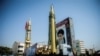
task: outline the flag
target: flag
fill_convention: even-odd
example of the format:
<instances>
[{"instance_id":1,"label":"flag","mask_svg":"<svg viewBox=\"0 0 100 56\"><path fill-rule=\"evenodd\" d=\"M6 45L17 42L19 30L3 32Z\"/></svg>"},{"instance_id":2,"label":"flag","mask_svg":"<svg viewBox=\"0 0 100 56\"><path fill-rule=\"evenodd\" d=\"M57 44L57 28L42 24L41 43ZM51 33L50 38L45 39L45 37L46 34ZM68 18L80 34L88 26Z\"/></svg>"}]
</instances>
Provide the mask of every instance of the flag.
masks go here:
<instances>
[{"instance_id":1,"label":"flag","mask_svg":"<svg viewBox=\"0 0 100 56\"><path fill-rule=\"evenodd\" d=\"M26 21L25 29L29 28L28 27L28 23Z\"/></svg>"}]
</instances>

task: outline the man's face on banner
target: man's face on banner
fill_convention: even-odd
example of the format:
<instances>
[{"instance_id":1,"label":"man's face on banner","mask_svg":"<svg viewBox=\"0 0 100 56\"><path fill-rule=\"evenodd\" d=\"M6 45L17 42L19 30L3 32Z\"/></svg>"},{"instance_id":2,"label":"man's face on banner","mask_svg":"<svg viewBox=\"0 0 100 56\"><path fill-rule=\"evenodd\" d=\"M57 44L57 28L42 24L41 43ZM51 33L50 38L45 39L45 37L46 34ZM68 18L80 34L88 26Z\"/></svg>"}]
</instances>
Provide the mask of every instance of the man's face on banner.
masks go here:
<instances>
[{"instance_id":1,"label":"man's face on banner","mask_svg":"<svg viewBox=\"0 0 100 56\"><path fill-rule=\"evenodd\" d=\"M61 29L60 29L57 34L59 40L62 40L64 36L64 31Z\"/></svg>"},{"instance_id":2,"label":"man's face on banner","mask_svg":"<svg viewBox=\"0 0 100 56\"><path fill-rule=\"evenodd\" d=\"M63 39L63 35L62 34L58 34L58 37L60 40Z\"/></svg>"}]
</instances>

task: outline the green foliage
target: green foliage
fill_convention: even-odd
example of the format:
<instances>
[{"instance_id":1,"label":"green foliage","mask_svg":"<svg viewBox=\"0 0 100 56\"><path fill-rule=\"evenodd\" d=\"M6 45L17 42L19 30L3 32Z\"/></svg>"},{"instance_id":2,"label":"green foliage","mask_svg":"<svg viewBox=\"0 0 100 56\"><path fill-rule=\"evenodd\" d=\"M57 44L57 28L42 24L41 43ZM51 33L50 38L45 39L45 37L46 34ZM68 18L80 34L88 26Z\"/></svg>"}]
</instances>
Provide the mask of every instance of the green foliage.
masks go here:
<instances>
[{"instance_id":1,"label":"green foliage","mask_svg":"<svg viewBox=\"0 0 100 56\"><path fill-rule=\"evenodd\" d=\"M12 52L11 48L2 46L0 46L0 55L11 55L12 53Z\"/></svg>"}]
</instances>

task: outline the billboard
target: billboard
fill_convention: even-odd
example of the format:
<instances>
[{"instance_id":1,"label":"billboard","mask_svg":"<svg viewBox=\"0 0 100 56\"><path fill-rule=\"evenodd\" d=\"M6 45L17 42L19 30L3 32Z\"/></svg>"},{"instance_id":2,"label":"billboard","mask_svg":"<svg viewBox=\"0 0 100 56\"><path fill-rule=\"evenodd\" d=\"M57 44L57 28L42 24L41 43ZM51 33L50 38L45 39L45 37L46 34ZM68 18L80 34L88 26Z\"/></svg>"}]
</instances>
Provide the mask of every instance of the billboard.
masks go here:
<instances>
[{"instance_id":1,"label":"billboard","mask_svg":"<svg viewBox=\"0 0 100 56\"><path fill-rule=\"evenodd\" d=\"M72 22L72 18L69 17L65 19L56 24L56 32L57 30L56 35L57 36L56 39L59 39L59 35L61 37L61 35L65 40L65 43L73 47L75 47L75 45L74 40L75 42L74 31ZM63 32L61 34L57 34L60 32ZM64 42L64 41L60 41L63 42ZM64 35L62 35L62 34L63 34ZM60 38L60 39L61 39L61 38Z\"/></svg>"},{"instance_id":2,"label":"billboard","mask_svg":"<svg viewBox=\"0 0 100 56\"><path fill-rule=\"evenodd\" d=\"M58 41L57 45L58 44L61 44L66 43L67 45L67 38L66 33L67 35L66 28L65 24L64 24L62 25L61 26L56 28L56 38Z\"/></svg>"}]
</instances>

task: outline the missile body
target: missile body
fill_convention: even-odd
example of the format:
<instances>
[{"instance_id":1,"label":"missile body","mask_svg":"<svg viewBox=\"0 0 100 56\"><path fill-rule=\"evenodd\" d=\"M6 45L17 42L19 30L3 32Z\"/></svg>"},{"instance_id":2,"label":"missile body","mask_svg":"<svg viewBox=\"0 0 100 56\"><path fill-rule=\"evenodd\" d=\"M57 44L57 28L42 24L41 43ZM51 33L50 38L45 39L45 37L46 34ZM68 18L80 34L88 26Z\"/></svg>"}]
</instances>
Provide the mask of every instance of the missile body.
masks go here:
<instances>
[{"instance_id":1,"label":"missile body","mask_svg":"<svg viewBox=\"0 0 100 56\"><path fill-rule=\"evenodd\" d=\"M48 43L51 47L51 52L52 54L56 53L56 27L55 18L53 6L51 6L51 8L49 16L49 43Z\"/></svg>"},{"instance_id":2,"label":"missile body","mask_svg":"<svg viewBox=\"0 0 100 56\"><path fill-rule=\"evenodd\" d=\"M25 28L26 32L25 41L25 49L29 47L30 47L31 41L31 20L30 20L26 22Z\"/></svg>"}]
</instances>

